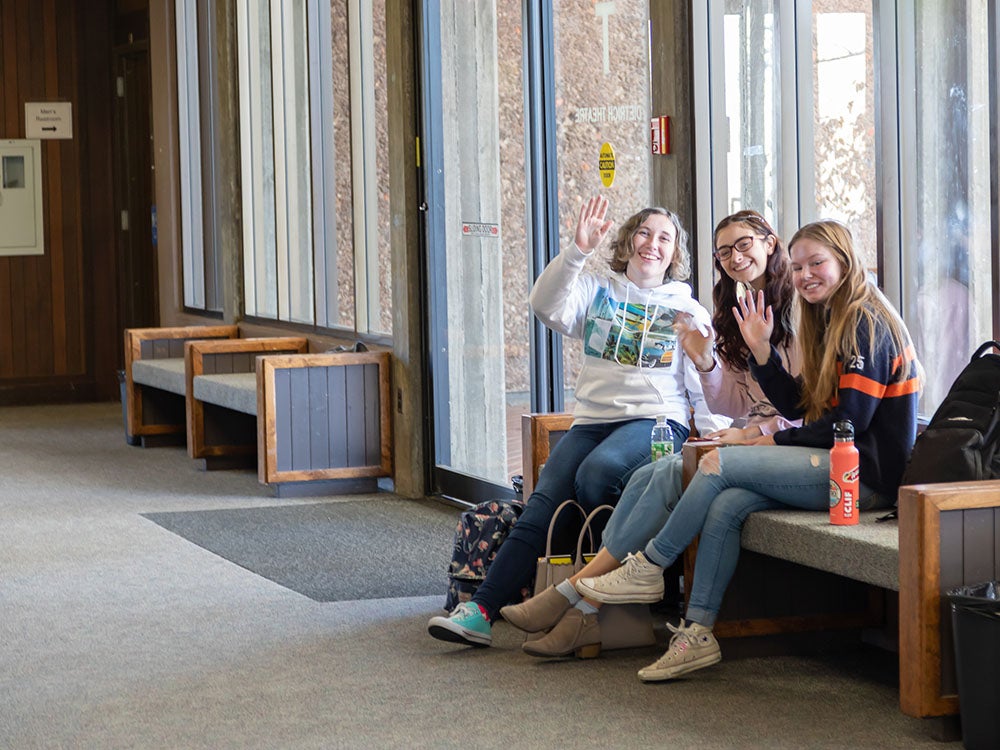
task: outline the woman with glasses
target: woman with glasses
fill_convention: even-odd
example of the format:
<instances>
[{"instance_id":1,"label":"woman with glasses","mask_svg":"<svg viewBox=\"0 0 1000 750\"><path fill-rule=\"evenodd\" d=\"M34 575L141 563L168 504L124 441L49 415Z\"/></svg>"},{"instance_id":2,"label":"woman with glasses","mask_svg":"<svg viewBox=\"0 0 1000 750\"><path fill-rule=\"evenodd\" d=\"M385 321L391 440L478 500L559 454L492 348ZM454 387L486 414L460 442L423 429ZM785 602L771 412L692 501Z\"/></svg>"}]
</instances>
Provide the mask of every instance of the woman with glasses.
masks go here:
<instances>
[{"instance_id":1,"label":"woman with glasses","mask_svg":"<svg viewBox=\"0 0 1000 750\"><path fill-rule=\"evenodd\" d=\"M662 584L663 572L700 533L694 579L685 619L675 628L666 654L637 674L642 681L666 681L721 661L721 651L711 631L740 552L740 532L747 515L758 510L793 508L821 511L830 507L829 458L835 422L851 420L860 457L860 510L892 506L914 440L922 372L904 322L876 286L870 283L847 228L835 221L820 221L801 228L789 243L793 281L797 294L797 340L802 359L801 378L790 375L772 341L775 316L764 291L741 298L734 314L750 355L750 371L783 415L802 418L804 425L761 436L745 447L722 447L707 454L661 531L639 552L610 574L578 580L579 592L603 602L647 601Z\"/></svg>"},{"instance_id":2,"label":"woman with glasses","mask_svg":"<svg viewBox=\"0 0 1000 750\"><path fill-rule=\"evenodd\" d=\"M793 290L788 256L768 222L756 211L742 211L720 220L713 235L713 253L719 278L713 289L714 314L712 320L714 336L682 321L678 325L681 345L697 369L706 402L713 412L735 418L743 423L702 436L728 443L743 443L798 424L782 418L750 375L747 360L749 352L733 312L741 296L762 291L772 303L775 323L770 338L785 366L796 373L799 365L793 347L791 317ZM579 579L598 576L619 568L630 553L640 550L662 529L681 493L682 457L679 452L637 470L628 483L605 530L602 547L592 561L567 581L521 604L504 607L500 613L515 626L528 632L549 631L543 638L525 642L523 649L534 656L596 656L600 649L599 601L583 598L574 586ZM662 588L646 600L658 601L664 592Z\"/></svg>"},{"instance_id":3,"label":"woman with glasses","mask_svg":"<svg viewBox=\"0 0 1000 750\"><path fill-rule=\"evenodd\" d=\"M614 504L634 471L650 461L650 434L656 416L667 416L673 429L677 451L688 434L692 409L698 431L713 431L731 422L709 412L694 365L677 346L676 325L680 317L707 331L711 316L693 297L686 280L690 266L686 233L674 212L655 207L643 209L626 220L612 237L609 269L599 274L585 269L585 261L594 254L614 225L607 215L608 201L596 196L582 205L575 237L541 273L528 298L535 315L553 331L583 340L583 361L576 385L574 423L551 452L522 514L494 558L485 579L470 601L459 604L448 616L435 616L427 624L431 637L478 647L491 645L491 624L500 608L520 593L533 577L538 556L543 553L550 522L558 505L572 497L589 513L603 503Z\"/></svg>"}]
</instances>

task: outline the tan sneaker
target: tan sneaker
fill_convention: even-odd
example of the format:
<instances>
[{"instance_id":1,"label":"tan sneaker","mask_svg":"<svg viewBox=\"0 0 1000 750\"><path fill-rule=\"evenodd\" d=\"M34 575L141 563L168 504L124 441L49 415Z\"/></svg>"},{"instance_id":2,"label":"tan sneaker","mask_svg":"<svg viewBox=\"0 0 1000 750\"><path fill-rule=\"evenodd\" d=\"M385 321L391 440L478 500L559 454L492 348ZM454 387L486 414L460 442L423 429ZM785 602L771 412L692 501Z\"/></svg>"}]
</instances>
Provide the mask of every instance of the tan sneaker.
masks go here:
<instances>
[{"instance_id":1,"label":"tan sneaker","mask_svg":"<svg viewBox=\"0 0 1000 750\"><path fill-rule=\"evenodd\" d=\"M601 646L600 626L597 613L585 614L575 607L569 609L547 635L536 640L525 641L521 648L528 654L540 657L560 657L572 654L579 658L593 658L599 655Z\"/></svg>"},{"instance_id":2,"label":"tan sneaker","mask_svg":"<svg viewBox=\"0 0 1000 750\"><path fill-rule=\"evenodd\" d=\"M598 577L580 579L575 586L578 592L585 597L603 603L649 603L661 601L664 593L664 569L648 560L643 553L628 554L621 567Z\"/></svg>"},{"instance_id":3,"label":"tan sneaker","mask_svg":"<svg viewBox=\"0 0 1000 750\"><path fill-rule=\"evenodd\" d=\"M665 654L653 664L638 671L638 678L645 682L669 680L690 672L718 663L721 659L721 651L719 645L710 628L693 622L686 625L682 619L679 627L667 624L668 628L674 633Z\"/></svg>"},{"instance_id":4,"label":"tan sneaker","mask_svg":"<svg viewBox=\"0 0 1000 750\"><path fill-rule=\"evenodd\" d=\"M569 600L552 586L548 586L543 592L520 604L504 606L500 610L501 616L512 625L528 633L534 633L548 630L555 626L571 606Z\"/></svg>"}]
</instances>

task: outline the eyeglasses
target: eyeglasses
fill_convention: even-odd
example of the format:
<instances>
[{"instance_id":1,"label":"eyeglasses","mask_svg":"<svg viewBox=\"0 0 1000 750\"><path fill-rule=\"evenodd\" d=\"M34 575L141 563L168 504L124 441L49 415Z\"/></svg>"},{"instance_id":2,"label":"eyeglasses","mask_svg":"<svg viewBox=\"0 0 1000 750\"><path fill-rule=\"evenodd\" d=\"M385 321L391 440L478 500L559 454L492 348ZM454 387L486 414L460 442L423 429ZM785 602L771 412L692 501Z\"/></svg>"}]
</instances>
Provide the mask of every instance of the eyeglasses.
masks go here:
<instances>
[{"instance_id":1,"label":"eyeglasses","mask_svg":"<svg viewBox=\"0 0 1000 750\"><path fill-rule=\"evenodd\" d=\"M724 245L714 248L713 255L721 261L726 261L730 259L734 250L738 251L742 254L746 254L751 249L756 238L752 235L748 235L740 238L732 245Z\"/></svg>"}]
</instances>

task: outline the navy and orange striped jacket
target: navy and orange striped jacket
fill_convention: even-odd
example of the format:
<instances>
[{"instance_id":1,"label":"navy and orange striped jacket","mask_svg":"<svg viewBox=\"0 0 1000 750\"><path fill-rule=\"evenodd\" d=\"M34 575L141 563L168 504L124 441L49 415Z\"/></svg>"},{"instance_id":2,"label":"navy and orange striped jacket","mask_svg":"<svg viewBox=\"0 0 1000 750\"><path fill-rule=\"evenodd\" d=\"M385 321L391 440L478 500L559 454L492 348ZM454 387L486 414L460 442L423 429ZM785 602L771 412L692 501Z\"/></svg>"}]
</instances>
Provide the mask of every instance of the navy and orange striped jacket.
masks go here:
<instances>
[{"instance_id":1,"label":"navy and orange striped jacket","mask_svg":"<svg viewBox=\"0 0 1000 750\"><path fill-rule=\"evenodd\" d=\"M902 474L916 438L919 389L915 354L911 346L901 354L894 347L887 328L877 323L874 342L869 342L867 324L858 330L859 351L867 353L852 360L838 362L839 380L837 393L829 410L818 419L801 427L784 430L774 434L775 444L829 449L833 444L833 423L847 418L854 424L856 445L860 455L860 479L863 484L887 497L895 497ZM788 419L802 418L800 382L783 369L778 353L772 348L771 359L761 367L750 357L750 369L773 405ZM901 380L898 374L904 367L906 374Z\"/></svg>"}]
</instances>

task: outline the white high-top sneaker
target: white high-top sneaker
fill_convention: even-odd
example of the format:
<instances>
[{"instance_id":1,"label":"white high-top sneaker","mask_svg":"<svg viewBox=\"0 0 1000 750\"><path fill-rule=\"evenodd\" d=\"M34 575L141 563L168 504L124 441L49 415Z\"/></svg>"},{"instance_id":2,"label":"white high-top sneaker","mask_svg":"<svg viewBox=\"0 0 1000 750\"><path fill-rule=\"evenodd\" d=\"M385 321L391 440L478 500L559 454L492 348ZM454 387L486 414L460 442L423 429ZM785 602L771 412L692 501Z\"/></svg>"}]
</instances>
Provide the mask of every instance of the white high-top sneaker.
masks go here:
<instances>
[{"instance_id":1,"label":"white high-top sneaker","mask_svg":"<svg viewBox=\"0 0 1000 750\"><path fill-rule=\"evenodd\" d=\"M690 672L718 663L721 659L720 647L710 628L693 622L686 625L682 619L680 626L676 627L667 623L668 628L675 634L671 637L668 649L662 657L653 664L638 671L638 678L645 682L669 680Z\"/></svg>"},{"instance_id":2,"label":"white high-top sneaker","mask_svg":"<svg viewBox=\"0 0 1000 750\"><path fill-rule=\"evenodd\" d=\"M648 560L643 553L628 554L620 568L598 577L580 579L576 584L577 591L583 596L602 603L647 603L661 601L664 593L664 569Z\"/></svg>"}]
</instances>

